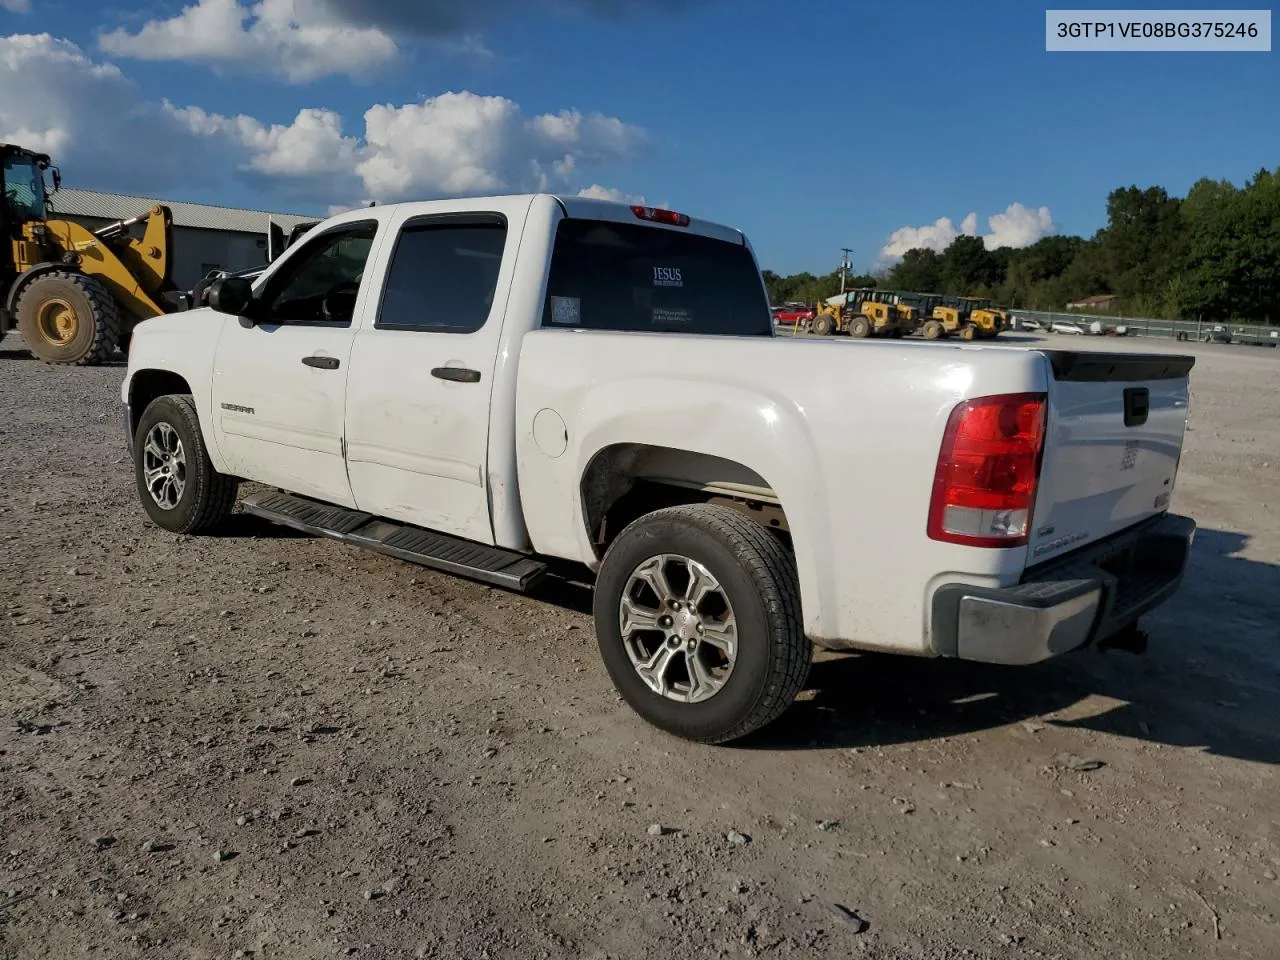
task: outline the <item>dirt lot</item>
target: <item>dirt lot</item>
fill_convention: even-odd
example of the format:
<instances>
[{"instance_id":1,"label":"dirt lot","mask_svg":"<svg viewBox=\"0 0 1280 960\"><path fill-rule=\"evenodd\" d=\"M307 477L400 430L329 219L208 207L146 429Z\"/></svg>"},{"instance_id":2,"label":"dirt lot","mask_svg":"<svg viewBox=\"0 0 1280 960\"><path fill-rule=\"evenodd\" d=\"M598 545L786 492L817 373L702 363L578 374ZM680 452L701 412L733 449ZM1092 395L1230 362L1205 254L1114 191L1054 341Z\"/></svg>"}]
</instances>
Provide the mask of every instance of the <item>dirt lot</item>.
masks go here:
<instances>
[{"instance_id":1,"label":"dirt lot","mask_svg":"<svg viewBox=\"0 0 1280 960\"><path fill-rule=\"evenodd\" d=\"M565 590L540 600L509 595L335 544L297 537L242 516L219 538L179 538L149 526L136 502L116 401L122 368L68 369L37 365L13 335L0 350L0 957L434 957L447 958L884 957L1278 957L1280 946L1280 355L1274 350L1129 341L1124 347L1195 351L1193 420L1174 505L1201 523L1190 580L1177 599L1149 619L1153 647L1145 657L1090 652L1024 670L866 656L820 658L802 701L764 735L735 748L696 747L649 729L618 701L598 660L584 598Z\"/></svg>"}]
</instances>

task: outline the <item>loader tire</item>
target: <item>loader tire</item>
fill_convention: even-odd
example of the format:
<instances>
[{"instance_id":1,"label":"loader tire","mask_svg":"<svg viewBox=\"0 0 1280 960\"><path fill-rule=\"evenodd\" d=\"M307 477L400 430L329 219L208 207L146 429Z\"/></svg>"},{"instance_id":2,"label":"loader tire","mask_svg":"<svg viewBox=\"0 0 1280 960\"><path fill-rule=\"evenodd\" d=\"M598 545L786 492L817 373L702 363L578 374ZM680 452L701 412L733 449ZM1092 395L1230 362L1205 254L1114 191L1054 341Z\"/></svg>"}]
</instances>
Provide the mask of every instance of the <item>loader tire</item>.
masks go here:
<instances>
[{"instance_id":1,"label":"loader tire","mask_svg":"<svg viewBox=\"0 0 1280 960\"><path fill-rule=\"evenodd\" d=\"M812 330L816 335L827 336L831 334L833 329L832 317L828 314L820 314L813 322Z\"/></svg>"},{"instance_id":2,"label":"loader tire","mask_svg":"<svg viewBox=\"0 0 1280 960\"><path fill-rule=\"evenodd\" d=\"M30 281L20 294L16 306L19 328L28 348L39 359L50 364L98 365L108 360L116 349L121 327L121 319L118 307L105 286L94 278L72 271L57 270L41 275Z\"/></svg>"},{"instance_id":3,"label":"loader tire","mask_svg":"<svg viewBox=\"0 0 1280 960\"><path fill-rule=\"evenodd\" d=\"M924 324L922 330L923 337L928 340L937 340L941 338L943 333L943 327L938 321L929 321Z\"/></svg>"},{"instance_id":4,"label":"loader tire","mask_svg":"<svg viewBox=\"0 0 1280 960\"><path fill-rule=\"evenodd\" d=\"M960 331L960 336L962 340L969 341L973 341L978 335L978 330L974 325L970 324L963 327Z\"/></svg>"},{"instance_id":5,"label":"loader tire","mask_svg":"<svg viewBox=\"0 0 1280 960\"><path fill-rule=\"evenodd\" d=\"M860 338L865 338L871 335L871 326L867 319L862 317L857 317L850 324L848 332L851 337Z\"/></svg>"}]
</instances>

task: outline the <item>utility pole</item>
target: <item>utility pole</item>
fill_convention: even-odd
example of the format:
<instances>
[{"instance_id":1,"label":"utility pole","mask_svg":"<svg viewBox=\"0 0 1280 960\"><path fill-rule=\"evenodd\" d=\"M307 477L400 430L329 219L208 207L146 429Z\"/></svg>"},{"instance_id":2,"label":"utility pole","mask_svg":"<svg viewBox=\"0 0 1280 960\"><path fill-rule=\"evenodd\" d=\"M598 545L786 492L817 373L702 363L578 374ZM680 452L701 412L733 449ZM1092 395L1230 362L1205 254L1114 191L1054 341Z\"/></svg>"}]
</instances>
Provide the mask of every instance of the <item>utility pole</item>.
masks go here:
<instances>
[{"instance_id":1,"label":"utility pole","mask_svg":"<svg viewBox=\"0 0 1280 960\"><path fill-rule=\"evenodd\" d=\"M846 272L852 268L852 262L850 258L851 248L841 248L842 252L842 258L840 266L841 276L841 285L840 292L843 296L846 291Z\"/></svg>"}]
</instances>

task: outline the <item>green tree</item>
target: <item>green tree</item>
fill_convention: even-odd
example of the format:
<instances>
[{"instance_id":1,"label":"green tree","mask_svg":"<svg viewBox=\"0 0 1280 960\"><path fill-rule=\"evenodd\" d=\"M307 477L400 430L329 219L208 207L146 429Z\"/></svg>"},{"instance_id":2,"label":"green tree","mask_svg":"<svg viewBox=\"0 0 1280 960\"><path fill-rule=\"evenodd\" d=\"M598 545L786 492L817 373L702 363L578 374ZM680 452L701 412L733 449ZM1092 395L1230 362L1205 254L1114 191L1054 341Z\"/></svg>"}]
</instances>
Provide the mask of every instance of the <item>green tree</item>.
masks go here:
<instances>
[{"instance_id":1,"label":"green tree","mask_svg":"<svg viewBox=\"0 0 1280 960\"><path fill-rule=\"evenodd\" d=\"M1160 298L1171 280L1186 269L1187 242L1180 210L1181 200L1170 197L1163 187L1150 187L1144 190L1131 186L1114 190L1108 197L1108 225L1097 234L1096 239L1109 290L1123 298Z\"/></svg>"},{"instance_id":2,"label":"green tree","mask_svg":"<svg viewBox=\"0 0 1280 960\"><path fill-rule=\"evenodd\" d=\"M890 269L887 279L888 286L895 289L927 293L941 291L943 285L942 260L935 251L925 248L909 249L900 261Z\"/></svg>"},{"instance_id":3,"label":"green tree","mask_svg":"<svg viewBox=\"0 0 1280 960\"><path fill-rule=\"evenodd\" d=\"M982 239L975 236L962 235L956 238L944 252L941 259L942 285L944 293L956 295L988 296L1004 279L1001 261L993 252L987 250Z\"/></svg>"}]
</instances>

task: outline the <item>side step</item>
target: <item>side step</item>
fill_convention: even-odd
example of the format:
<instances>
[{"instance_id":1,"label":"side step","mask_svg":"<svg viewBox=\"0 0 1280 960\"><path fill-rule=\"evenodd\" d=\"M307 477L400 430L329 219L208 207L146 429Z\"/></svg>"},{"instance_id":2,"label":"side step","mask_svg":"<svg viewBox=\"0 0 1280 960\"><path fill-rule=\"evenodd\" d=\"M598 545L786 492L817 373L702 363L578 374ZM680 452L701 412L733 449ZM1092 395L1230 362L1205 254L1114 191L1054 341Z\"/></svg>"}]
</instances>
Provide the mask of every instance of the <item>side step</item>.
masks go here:
<instances>
[{"instance_id":1,"label":"side step","mask_svg":"<svg viewBox=\"0 0 1280 960\"><path fill-rule=\"evenodd\" d=\"M240 501L246 513L314 535L327 537L445 572L521 592L530 590L548 570L546 564L525 555L378 518L366 513L319 502L291 494L275 491L254 494Z\"/></svg>"}]
</instances>

